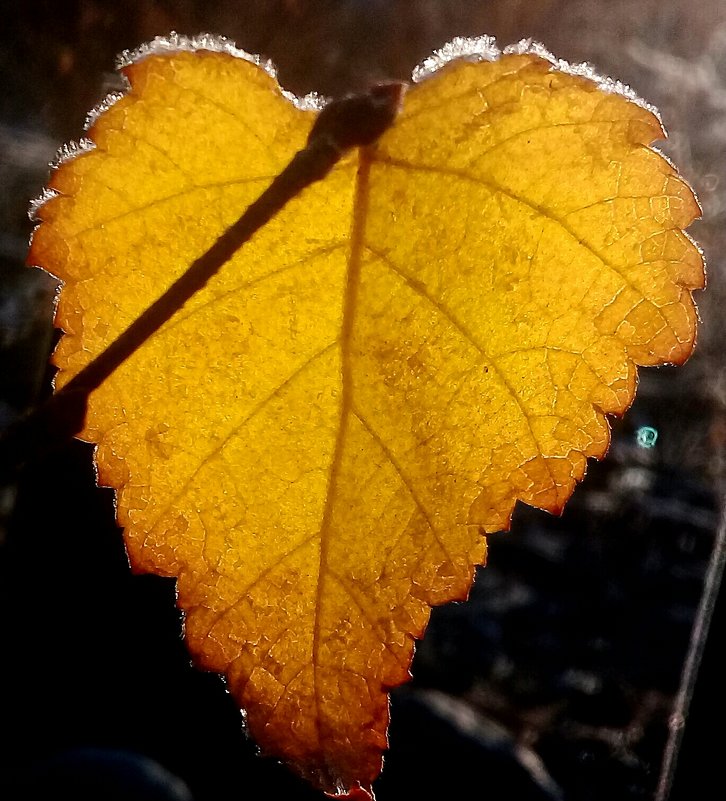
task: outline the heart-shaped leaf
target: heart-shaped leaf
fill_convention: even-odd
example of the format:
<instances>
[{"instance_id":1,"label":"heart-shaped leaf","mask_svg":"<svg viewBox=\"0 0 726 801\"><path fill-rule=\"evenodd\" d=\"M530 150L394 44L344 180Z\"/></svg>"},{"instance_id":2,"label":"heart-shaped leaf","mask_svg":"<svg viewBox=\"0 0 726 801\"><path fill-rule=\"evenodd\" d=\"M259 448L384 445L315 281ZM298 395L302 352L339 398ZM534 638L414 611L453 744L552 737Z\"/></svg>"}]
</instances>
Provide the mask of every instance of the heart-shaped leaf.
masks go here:
<instances>
[{"instance_id":1,"label":"heart-shaped leaf","mask_svg":"<svg viewBox=\"0 0 726 801\"><path fill-rule=\"evenodd\" d=\"M224 673L257 741L328 792L366 791L379 772L388 719L387 689L406 680L415 638L423 634L431 605L466 596L475 566L485 561L485 533L507 528L517 499L558 513L585 472L586 458L604 456L609 442L608 414L621 414L633 400L637 366L684 362L693 346L697 318L690 291L703 286L703 258L683 230L700 212L692 193L669 162L647 145L664 134L656 114L612 83L600 82L525 45L501 54L485 40L450 45L416 72L397 120L375 145L352 150L327 177L299 194L91 396L84 438L97 443L98 481L117 489L118 512L133 569L177 577L189 648L199 666ZM122 68L131 90L95 117L88 134L94 146L56 169L29 258L64 280L57 319L65 334L55 354L60 388L133 322L246 208L304 145L317 113L313 100L291 102L267 67L224 43L178 39L143 51Z\"/></svg>"}]
</instances>

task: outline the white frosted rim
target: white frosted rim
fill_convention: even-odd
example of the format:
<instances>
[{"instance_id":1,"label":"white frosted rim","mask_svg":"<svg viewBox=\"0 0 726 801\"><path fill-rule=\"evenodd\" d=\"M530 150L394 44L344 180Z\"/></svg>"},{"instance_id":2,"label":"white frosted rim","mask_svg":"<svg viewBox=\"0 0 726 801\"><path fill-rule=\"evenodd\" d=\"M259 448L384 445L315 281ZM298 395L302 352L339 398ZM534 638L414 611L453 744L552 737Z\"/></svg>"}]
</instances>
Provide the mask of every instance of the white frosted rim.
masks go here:
<instances>
[{"instance_id":1,"label":"white frosted rim","mask_svg":"<svg viewBox=\"0 0 726 801\"><path fill-rule=\"evenodd\" d=\"M119 91L109 93L109 94L87 113L84 125L84 130L88 131L99 117L115 104L117 102L124 97L124 93Z\"/></svg>"},{"instance_id":2,"label":"white frosted rim","mask_svg":"<svg viewBox=\"0 0 726 801\"><path fill-rule=\"evenodd\" d=\"M261 68L272 78L277 81L277 69L271 61L237 47L234 42L223 36L207 33L189 36L172 32L166 36L160 36L132 50L125 50L117 57L116 66L118 70L151 56L172 54L178 52L191 52L206 51L225 54L244 60ZM315 92L300 97L280 87L282 95L297 107L303 110L319 111L328 100Z\"/></svg>"},{"instance_id":3,"label":"white frosted rim","mask_svg":"<svg viewBox=\"0 0 726 801\"><path fill-rule=\"evenodd\" d=\"M415 68L412 74L413 83L418 83L427 79L454 60L479 61L495 61L504 55L534 55L547 61L558 71L587 79L596 84L601 91L622 96L651 112L660 120L660 115L656 107L644 100L626 84L620 81L601 75L588 63L578 63L572 64L563 59L558 59L542 44L531 39L524 39L501 50L492 36L482 36L473 38L456 37L428 57Z\"/></svg>"},{"instance_id":4,"label":"white frosted rim","mask_svg":"<svg viewBox=\"0 0 726 801\"><path fill-rule=\"evenodd\" d=\"M53 198L58 196L60 194L55 190L45 187L40 195L32 199L29 204L28 213L30 220L34 222L38 221L38 212L47 202Z\"/></svg>"},{"instance_id":5,"label":"white frosted rim","mask_svg":"<svg viewBox=\"0 0 726 801\"><path fill-rule=\"evenodd\" d=\"M84 137L79 140L70 142L62 145L58 150L54 158L50 163L51 168L55 169L62 164L72 160L83 154L96 149L95 143L87 137Z\"/></svg>"},{"instance_id":6,"label":"white frosted rim","mask_svg":"<svg viewBox=\"0 0 726 801\"><path fill-rule=\"evenodd\" d=\"M462 59L474 62L481 61L494 61L500 57L501 53L493 37L487 35L474 38L456 37L435 51L414 68L412 75L413 82L417 83L426 79L453 60Z\"/></svg>"}]
</instances>

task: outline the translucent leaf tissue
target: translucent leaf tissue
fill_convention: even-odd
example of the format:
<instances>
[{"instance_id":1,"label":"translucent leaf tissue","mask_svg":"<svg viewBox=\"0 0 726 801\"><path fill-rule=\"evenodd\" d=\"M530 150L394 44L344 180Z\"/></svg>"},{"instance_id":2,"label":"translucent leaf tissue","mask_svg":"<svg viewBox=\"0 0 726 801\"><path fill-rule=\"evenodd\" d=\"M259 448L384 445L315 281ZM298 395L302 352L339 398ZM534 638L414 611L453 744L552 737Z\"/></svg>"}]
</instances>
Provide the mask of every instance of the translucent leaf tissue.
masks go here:
<instances>
[{"instance_id":1,"label":"translucent leaf tissue","mask_svg":"<svg viewBox=\"0 0 726 801\"><path fill-rule=\"evenodd\" d=\"M83 438L96 443L99 482L114 488L132 569L176 577L188 647L199 667L223 673L257 743L328 793L366 795L381 768L388 721L388 689L407 680L415 641L424 631L432 605L466 597L476 567L486 559L486 534L507 529L517 500L558 513L584 475L588 457L602 458L609 447L608 415L624 413L634 398L638 365L682 364L694 348L697 316L691 293L705 283L702 256L684 230L699 214L698 202L672 165L649 145L664 135L657 113L620 85L554 59L540 46L526 42L501 52L490 38L453 41L416 70L395 123L373 145L351 149L326 178L298 194L90 396ZM54 355L59 390L135 320L240 215L304 145L323 100L313 97L299 101L280 89L271 66L214 37L172 37L125 56L121 69L130 86L89 117L88 142L62 159L41 202L29 260L63 279L56 321L65 333Z\"/></svg>"}]
</instances>

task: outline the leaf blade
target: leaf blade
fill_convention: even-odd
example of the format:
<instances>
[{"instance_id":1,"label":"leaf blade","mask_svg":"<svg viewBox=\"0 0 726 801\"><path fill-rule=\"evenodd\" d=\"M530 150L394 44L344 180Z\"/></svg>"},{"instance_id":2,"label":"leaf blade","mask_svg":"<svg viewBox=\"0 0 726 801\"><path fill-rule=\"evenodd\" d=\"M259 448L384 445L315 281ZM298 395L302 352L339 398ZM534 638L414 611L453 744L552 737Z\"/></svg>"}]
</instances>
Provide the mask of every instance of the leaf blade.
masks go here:
<instances>
[{"instance_id":1,"label":"leaf blade","mask_svg":"<svg viewBox=\"0 0 726 801\"><path fill-rule=\"evenodd\" d=\"M409 91L399 122L374 146L350 155L322 182L297 197L92 396L84 437L98 443L99 479L117 489L119 516L134 569L176 576L188 645L200 666L224 672L258 742L331 793L368 788L380 769L388 719L386 689L407 679L414 639L423 633L431 605L466 596L476 566L486 559L484 532L507 528L516 499L558 512L584 474L587 457L602 457L609 445L608 413L622 413L633 399L638 364L685 361L693 345L696 318L690 290L703 284L702 258L682 229L699 212L694 196L663 157L643 146L662 133L654 113L528 52L489 62L454 61ZM151 56L126 68L132 91L98 119L91 133L99 148L59 168L29 257L66 280L57 317L67 333L56 353L61 386L134 318L213 241L304 143L314 116L288 103L270 76L248 61L217 53ZM182 108L190 136L179 137L174 125Z\"/></svg>"}]
</instances>

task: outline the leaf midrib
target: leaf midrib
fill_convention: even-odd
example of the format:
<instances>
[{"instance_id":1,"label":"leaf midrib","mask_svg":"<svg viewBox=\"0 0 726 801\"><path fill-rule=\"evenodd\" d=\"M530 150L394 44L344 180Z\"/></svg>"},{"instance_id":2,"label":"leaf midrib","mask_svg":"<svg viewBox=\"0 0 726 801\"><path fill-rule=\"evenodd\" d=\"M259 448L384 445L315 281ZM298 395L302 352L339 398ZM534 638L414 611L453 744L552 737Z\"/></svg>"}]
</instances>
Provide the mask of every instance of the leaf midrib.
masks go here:
<instances>
[{"instance_id":1,"label":"leaf midrib","mask_svg":"<svg viewBox=\"0 0 726 801\"><path fill-rule=\"evenodd\" d=\"M322 743L322 701L319 678L322 610L329 571L328 565L331 535L331 524L344 452L347 426L352 408L352 370L350 349L360 285L362 256L365 248L365 230L369 204L369 175L373 159L370 147L359 147L358 152L358 167L356 175L351 216L350 242L343 302L340 341L341 355L341 395L339 417L335 443L328 476L325 504L319 530L319 559L315 601L313 613L314 621L311 660L312 664L315 707L315 721L318 743Z\"/></svg>"}]
</instances>

